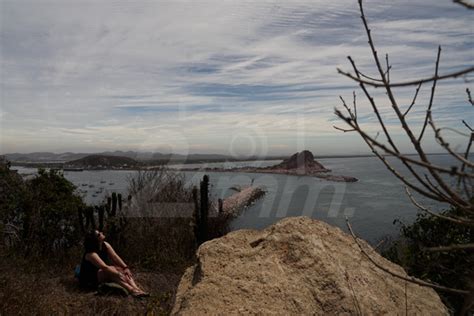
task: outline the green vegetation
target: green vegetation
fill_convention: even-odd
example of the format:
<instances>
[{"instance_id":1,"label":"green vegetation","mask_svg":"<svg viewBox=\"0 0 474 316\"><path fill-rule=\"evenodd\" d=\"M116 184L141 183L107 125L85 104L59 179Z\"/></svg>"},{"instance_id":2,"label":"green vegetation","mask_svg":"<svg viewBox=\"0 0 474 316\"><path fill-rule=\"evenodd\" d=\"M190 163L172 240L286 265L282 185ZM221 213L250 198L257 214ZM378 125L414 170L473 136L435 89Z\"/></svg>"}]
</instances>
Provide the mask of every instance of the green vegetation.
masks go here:
<instances>
[{"instance_id":1,"label":"green vegetation","mask_svg":"<svg viewBox=\"0 0 474 316\"><path fill-rule=\"evenodd\" d=\"M8 239L7 245L9 250L29 256L49 256L54 253L62 254L58 258L64 256L70 249L78 244L82 238L77 219L78 212L85 207L80 197L74 194L75 186L54 170L47 171L40 169L37 176L24 182L19 175L9 170L8 166L1 167L2 188L5 192L5 199L0 202L0 214L4 234Z\"/></svg>"},{"instance_id":2,"label":"green vegetation","mask_svg":"<svg viewBox=\"0 0 474 316\"><path fill-rule=\"evenodd\" d=\"M74 192L76 187L57 171L39 170L37 175L25 180L7 165L0 162L0 237L0 314L114 314L123 315L152 313L158 315L169 313L180 278L187 267L194 263L197 244L195 219L196 207L200 202L196 197L198 190L186 187L182 176L166 170L140 171L129 179L129 194L134 198L123 200L121 194L112 193L103 205L87 206ZM107 239L132 269L137 279L152 295L145 303L130 298L98 297L81 289L73 277L74 266L80 262L82 254L82 226L89 230L97 224L103 226ZM212 238L227 233L227 226L232 217L222 216L209 216L207 237Z\"/></svg>"},{"instance_id":3,"label":"green vegetation","mask_svg":"<svg viewBox=\"0 0 474 316\"><path fill-rule=\"evenodd\" d=\"M382 253L388 259L403 266L410 275L442 285L453 288L469 288L469 280L474 274L474 253L470 250L464 250L436 252L428 251L426 248L474 243L474 226L464 226L436 217L423 213L418 215L414 223L407 225L396 221L401 227L401 237ZM462 296L439 292L446 305L452 309L458 311L462 308L463 300ZM456 209L451 209L440 214L452 217L458 217L463 214Z\"/></svg>"}]
</instances>

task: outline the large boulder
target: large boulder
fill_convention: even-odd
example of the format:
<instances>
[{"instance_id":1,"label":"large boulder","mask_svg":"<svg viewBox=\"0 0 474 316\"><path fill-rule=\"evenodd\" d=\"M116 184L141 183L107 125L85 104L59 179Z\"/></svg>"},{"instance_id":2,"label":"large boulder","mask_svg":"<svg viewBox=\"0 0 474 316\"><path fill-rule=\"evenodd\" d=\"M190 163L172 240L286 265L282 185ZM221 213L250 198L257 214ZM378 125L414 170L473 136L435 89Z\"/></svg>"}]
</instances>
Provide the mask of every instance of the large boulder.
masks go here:
<instances>
[{"instance_id":1,"label":"large boulder","mask_svg":"<svg viewBox=\"0 0 474 316\"><path fill-rule=\"evenodd\" d=\"M444 315L448 313L436 292L432 289L423 287L395 278L376 267L361 253L351 236L339 229L320 221L302 217L284 219L262 231L248 230L235 231L221 238L209 241L200 246L197 253L197 264L187 269L180 282L172 315L233 314L316 315L344 315L359 314L366 315L396 314L405 315L407 309L409 315ZM394 272L406 275L402 268L378 255L366 242L361 241L363 246L377 262Z\"/></svg>"}]
</instances>

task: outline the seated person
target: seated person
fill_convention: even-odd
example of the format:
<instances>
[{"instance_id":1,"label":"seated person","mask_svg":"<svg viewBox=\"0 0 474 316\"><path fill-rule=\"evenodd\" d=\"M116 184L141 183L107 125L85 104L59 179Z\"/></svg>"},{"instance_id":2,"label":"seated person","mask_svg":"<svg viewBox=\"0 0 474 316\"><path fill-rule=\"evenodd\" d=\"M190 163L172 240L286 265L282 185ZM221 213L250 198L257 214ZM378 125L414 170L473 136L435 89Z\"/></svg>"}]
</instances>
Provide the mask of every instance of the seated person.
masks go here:
<instances>
[{"instance_id":1,"label":"seated person","mask_svg":"<svg viewBox=\"0 0 474 316\"><path fill-rule=\"evenodd\" d=\"M94 230L85 236L84 244L85 252L82 259L79 276L79 280L82 285L95 288L101 283L113 282L118 284L127 290L134 296L147 296L148 294L141 289L134 281L131 271L121 258L116 253L110 244L105 241L105 236L101 231Z\"/></svg>"}]
</instances>

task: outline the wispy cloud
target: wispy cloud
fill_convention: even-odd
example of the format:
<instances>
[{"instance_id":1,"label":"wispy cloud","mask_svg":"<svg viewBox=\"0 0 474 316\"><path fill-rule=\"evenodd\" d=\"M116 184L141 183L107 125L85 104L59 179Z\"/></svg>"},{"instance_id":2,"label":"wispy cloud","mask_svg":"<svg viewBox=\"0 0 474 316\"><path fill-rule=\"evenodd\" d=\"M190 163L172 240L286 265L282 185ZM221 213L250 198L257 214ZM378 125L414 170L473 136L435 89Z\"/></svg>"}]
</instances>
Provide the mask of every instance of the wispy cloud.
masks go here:
<instances>
[{"instance_id":1,"label":"wispy cloud","mask_svg":"<svg viewBox=\"0 0 474 316\"><path fill-rule=\"evenodd\" d=\"M21 1L1 1L1 59L0 152L46 150L67 151L114 149L130 149L246 153L273 153L290 152L304 146L322 153L364 152L367 148L353 135L341 134L331 127L336 123L333 108L339 104L338 95L349 98L357 85L336 73L336 67L350 69L345 57L350 54L368 74L375 74L355 1L270 1L260 2L238 1L175 2L57 1ZM437 45L443 44L442 73L473 64L474 33L471 13L447 1L397 1L367 0L367 12L380 53L389 53L393 64L392 80L432 75ZM453 84L441 84L434 108L440 124L457 128L460 118L472 117L464 95L465 83L460 79ZM363 96L359 95L359 115L370 131L377 132L376 123ZM422 120L429 88L425 86L409 120L415 123ZM397 129L397 122L383 93L375 91L390 128ZM414 91L400 88L398 103L408 107Z\"/></svg>"}]
</instances>

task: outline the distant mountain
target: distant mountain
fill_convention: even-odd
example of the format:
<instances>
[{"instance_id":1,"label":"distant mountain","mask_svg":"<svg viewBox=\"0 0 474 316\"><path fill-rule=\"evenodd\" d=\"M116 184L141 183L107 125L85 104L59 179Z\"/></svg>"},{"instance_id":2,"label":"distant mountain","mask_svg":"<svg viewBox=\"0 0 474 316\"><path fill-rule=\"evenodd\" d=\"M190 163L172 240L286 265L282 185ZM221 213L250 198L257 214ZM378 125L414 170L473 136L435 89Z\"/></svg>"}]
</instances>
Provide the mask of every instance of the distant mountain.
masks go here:
<instances>
[{"instance_id":1,"label":"distant mountain","mask_svg":"<svg viewBox=\"0 0 474 316\"><path fill-rule=\"evenodd\" d=\"M125 157L140 161L150 161L165 162L174 161L178 162L191 161L208 161L237 160L235 157L218 154L192 154L186 155L166 153L140 152L130 151L107 151L99 153L73 153L69 152L57 154L57 153L46 152L20 153L5 154L6 159L13 162L25 163L30 162L36 163L55 162L66 162L76 160L93 155L112 156Z\"/></svg>"},{"instance_id":2,"label":"distant mountain","mask_svg":"<svg viewBox=\"0 0 474 316\"><path fill-rule=\"evenodd\" d=\"M72 161L66 162L67 167L77 167L100 168L108 168L113 167L117 168L134 167L139 165L140 163L132 158L126 157L106 155L91 155Z\"/></svg>"},{"instance_id":3,"label":"distant mountain","mask_svg":"<svg viewBox=\"0 0 474 316\"><path fill-rule=\"evenodd\" d=\"M49 152L34 152L25 154L19 153L5 154L6 159L13 162L63 162L83 158L89 154L83 153L73 153L69 152L63 153L58 154Z\"/></svg>"}]
</instances>

